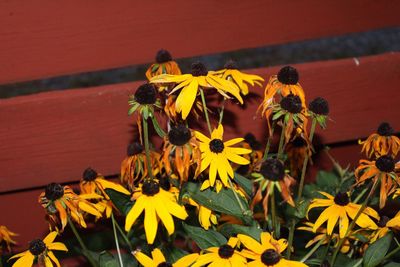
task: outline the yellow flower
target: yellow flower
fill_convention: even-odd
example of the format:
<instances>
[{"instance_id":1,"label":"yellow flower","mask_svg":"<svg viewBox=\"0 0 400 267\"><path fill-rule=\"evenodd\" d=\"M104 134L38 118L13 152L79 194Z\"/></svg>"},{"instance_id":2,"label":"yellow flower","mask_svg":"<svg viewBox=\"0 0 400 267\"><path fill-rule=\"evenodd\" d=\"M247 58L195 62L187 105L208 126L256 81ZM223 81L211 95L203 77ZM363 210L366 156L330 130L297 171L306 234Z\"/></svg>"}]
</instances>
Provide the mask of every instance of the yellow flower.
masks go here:
<instances>
[{"instance_id":1,"label":"yellow flower","mask_svg":"<svg viewBox=\"0 0 400 267\"><path fill-rule=\"evenodd\" d=\"M391 229L400 230L400 212L399 212L391 219L386 216L381 217L379 222L378 223L378 227L371 236L369 240L371 244L372 243L389 233Z\"/></svg>"},{"instance_id":2,"label":"yellow flower","mask_svg":"<svg viewBox=\"0 0 400 267\"><path fill-rule=\"evenodd\" d=\"M185 267L190 266L190 265L198 255L192 254L186 256L182 258L175 263L168 263L160 249L156 248L150 253L152 254L152 258L151 258L145 254L138 250L137 250L132 253L136 259L142 266L147 267L157 267L162 266L169 267L167 266L178 267Z\"/></svg>"},{"instance_id":3,"label":"yellow flower","mask_svg":"<svg viewBox=\"0 0 400 267\"><path fill-rule=\"evenodd\" d=\"M199 88L199 87L209 89L214 88L226 98L231 98L227 95L229 94L233 95L240 103L244 103L240 93L239 88L233 83L210 74L202 63L198 62L192 64L192 74L174 75L164 74L154 77L150 81L151 83L164 84L176 83L177 85L171 90L170 94L182 89L177 98L175 103L176 111L182 113L182 118L186 119L190 112L195 101Z\"/></svg>"},{"instance_id":4,"label":"yellow flower","mask_svg":"<svg viewBox=\"0 0 400 267\"><path fill-rule=\"evenodd\" d=\"M365 151L366 155L370 158L373 154L377 157L391 154L394 158L400 150L400 139L394 135L394 131L390 124L386 122L380 124L378 128L376 133L371 134L365 141L359 141L359 143L363 145L362 152Z\"/></svg>"},{"instance_id":5,"label":"yellow flower","mask_svg":"<svg viewBox=\"0 0 400 267\"><path fill-rule=\"evenodd\" d=\"M233 60L227 62L222 70L211 72L212 74L233 82L237 85L243 95L247 95L249 93L248 84L252 86L256 85L261 86L262 86L262 82L265 82L263 78L257 75L253 75L244 73L238 70L238 67L236 63L237 62L231 61Z\"/></svg>"},{"instance_id":6,"label":"yellow flower","mask_svg":"<svg viewBox=\"0 0 400 267\"><path fill-rule=\"evenodd\" d=\"M20 258L11 266L16 267L29 267L33 265L36 258L40 266L44 266L49 267L55 266L60 267L60 264L58 260L55 256L53 252L54 250L63 251L69 251L64 244L60 242L53 242L57 235L57 232L51 232L42 240L38 239L31 241L29 245L29 250L26 251L13 256L9 259Z\"/></svg>"},{"instance_id":7,"label":"yellow flower","mask_svg":"<svg viewBox=\"0 0 400 267\"><path fill-rule=\"evenodd\" d=\"M388 196L392 194L398 186L399 178L395 170L400 168L400 163L395 163L394 159L390 155L386 155L378 158L376 161L360 160L360 164L355 171L356 183L357 185L364 184L365 180L372 179L374 184L380 182L380 202L379 206L381 209L385 206L386 202Z\"/></svg>"},{"instance_id":8,"label":"yellow flower","mask_svg":"<svg viewBox=\"0 0 400 267\"><path fill-rule=\"evenodd\" d=\"M17 236L19 235L9 230L6 226L0 225L0 256L1 254L1 247L2 243L5 243L5 245L10 253L11 249L11 244L16 244L16 240L15 242L12 238L15 236Z\"/></svg>"},{"instance_id":9,"label":"yellow flower","mask_svg":"<svg viewBox=\"0 0 400 267\"><path fill-rule=\"evenodd\" d=\"M216 180L217 172L224 186L228 186L228 179L233 177L234 173L232 167L229 162L230 161L240 165L245 165L251 162L247 159L243 158L242 155L251 153L251 150L232 146L244 140L243 138L237 138L224 142L223 141L223 126L220 124L217 129L214 129L211 135L211 139L196 131L195 136L200 142L201 159L202 157L200 173L209 167L209 177L210 185L214 186Z\"/></svg>"},{"instance_id":10,"label":"yellow flower","mask_svg":"<svg viewBox=\"0 0 400 267\"><path fill-rule=\"evenodd\" d=\"M303 263L295 261L290 261L283 258L281 254L287 247L287 241L284 239L276 240L267 232L263 232L260 237L261 243L250 237L245 235L239 234L238 237L243 246L246 248L241 251L241 255L242 255L249 259L254 260L247 263L247 266L252 267L260 267L264 266L273 267L304 267L308 266Z\"/></svg>"},{"instance_id":11,"label":"yellow flower","mask_svg":"<svg viewBox=\"0 0 400 267\"><path fill-rule=\"evenodd\" d=\"M147 69L146 74L147 79L149 80L153 77L161 74L165 74L180 75L181 71L178 65L172 58L171 54L166 50L162 49L157 52L156 57L155 59L156 63L154 63Z\"/></svg>"},{"instance_id":12,"label":"yellow flower","mask_svg":"<svg viewBox=\"0 0 400 267\"><path fill-rule=\"evenodd\" d=\"M349 217L353 220L362 206L351 202L347 193L339 193L334 197L327 193L323 192L318 192L327 198L325 199L313 199L308 209L308 213L312 208L323 207L327 207L320 215L314 225L313 230L315 233L321 225L327 221L327 234L331 236L337 222L339 226L339 234L340 238L344 238L349 226ZM373 209L367 206L357 219L356 224L362 228L376 230L377 226L374 221L370 218L379 219L379 214Z\"/></svg>"},{"instance_id":13,"label":"yellow flower","mask_svg":"<svg viewBox=\"0 0 400 267\"><path fill-rule=\"evenodd\" d=\"M93 204L87 201L84 197L76 195L73 191L69 186L63 186L56 183L52 183L46 186L45 192L42 192L39 197L39 203L46 209L50 223L51 228L54 228L58 231L62 232L66 226L68 217L69 216L77 223L81 226L85 228L87 227L84 219L83 212L86 212L95 216L98 218L102 216L101 214ZM61 221L61 228L58 227Z\"/></svg>"},{"instance_id":14,"label":"yellow flower","mask_svg":"<svg viewBox=\"0 0 400 267\"><path fill-rule=\"evenodd\" d=\"M243 267L247 266L246 261L247 263L246 257L242 256L240 252L235 249L238 245L239 239L235 237L231 237L226 244L219 247L212 247L205 249L205 253L199 256L196 260L192 267L198 267L207 265L210 266L231 267L232 266L239 267Z\"/></svg>"},{"instance_id":15,"label":"yellow flower","mask_svg":"<svg viewBox=\"0 0 400 267\"><path fill-rule=\"evenodd\" d=\"M188 215L184 207L179 205L174 194L162 189L157 181L148 179L141 184L138 189L133 192L132 198L135 202L133 206L126 216L125 226L125 230L129 231L134 223L144 210L144 225L147 241L149 244L153 244L157 233L159 218L166 228L169 235L173 234L175 230L174 222L172 216L172 215L182 220L186 219Z\"/></svg>"}]
</instances>

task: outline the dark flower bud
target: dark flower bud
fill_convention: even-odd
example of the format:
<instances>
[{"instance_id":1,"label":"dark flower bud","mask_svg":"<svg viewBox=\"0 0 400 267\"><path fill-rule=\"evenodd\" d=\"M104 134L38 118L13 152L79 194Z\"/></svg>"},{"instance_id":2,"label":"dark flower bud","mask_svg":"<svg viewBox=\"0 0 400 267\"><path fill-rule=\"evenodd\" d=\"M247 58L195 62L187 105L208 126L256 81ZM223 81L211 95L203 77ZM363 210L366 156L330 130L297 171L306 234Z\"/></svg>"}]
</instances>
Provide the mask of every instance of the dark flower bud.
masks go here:
<instances>
[{"instance_id":1,"label":"dark flower bud","mask_svg":"<svg viewBox=\"0 0 400 267\"><path fill-rule=\"evenodd\" d=\"M31 241L29 244L29 250L33 255L37 256L41 254L45 251L46 247L45 243L40 239L38 239Z\"/></svg>"},{"instance_id":2,"label":"dark flower bud","mask_svg":"<svg viewBox=\"0 0 400 267\"><path fill-rule=\"evenodd\" d=\"M98 175L98 173L96 171L89 167L90 168L85 169L83 173L83 180L88 181L92 181L96 179Z\"/></svg>"},{"instance_id":3,"label":"dark flower bud","mask_svg":"<svg viewBox=\"0 0 400 267\"><path fill-rule=\"evenodd\" d=\"M171 127L170 131L168 133L168 139L172 144L177 146L181 146L185 144L190 140L192 136L190 130L185 125L181 124L176 126Z\"/></svg>"},{"instance_id":4,"label":"dark flower bud","mask_svg":"<svg viewBox=\"0 0 400 267\"><path fill-rule=\"evenodd\" d=\"M390 172L394 171L395 166L395 162L393 158L392 157L388 155L385 155L380 157L376 160L375 164L378 169L383 172Z\"/></svg>"},{"instance_id":5,"label":"dark flower bud","mask_svg":"<svg viewBox=\"0 0 400 267\"><path fill-rule=\"evenodd\" d=\"M160 192L160 187L159 183L153 180L147 180L143 182L142 189L142 193L148 196L152 196Z\"/></svg>"},{"instance_id":6,"label":"dark flower bud","mask_svg":"<svg viewBox=\"0 0 400 267\"><path fill-rule=\"evenodd\" d=\"M194 76L206 76L208 73L208 71L204 64L200 62L194 62L196 63L192 63L191 68L191 74Z\"/></svg>"},{"instance_id":7,"label":"dark flower bud","mask_svg":"<svg viewBox=\"0 0 400 267\"><path fill-rule=\"evenodd\" d=\"M334 199L334 201L337 205L344 206L345 206L350 203L350 200L348 194L345 192L340 192L337 194L336 195Z\"/></svg>"},{"instance_id":8,"label":"dark flower bud","mask_svg":"<svg viewBox=\"0 0 400 267\"><path fill-rule=\"evenodd\" d=\"M284 84L290 85L294 85L298 83L299 79L299 75L297 70L294 68L290 66L285 66L279 71L277 77L280 82Z\"/></svg>"},{"instance_id":9,"label":"dark flower bud","mask_svg":"<svg viewBox=\"0 0 400 267\"><path fill-rule=\"evenodd\" d=\"M141 153L144 149L142 145L138 142L134 142L134 143L129 144L127 148L127 156L133 156Z\"/></svg>"},{"instance_id":10,"label":"dark flower bud","mask_svg":"<svg viewBox=\"0 0 400 267\"><path fill-rule=\"evenodd\" d=\"M218 139L214 139L210 141L209 146L210 150L215 153L221 153L224 149L224 144L222 140Z\"/></svg>"},{"instance_id":11,"label":"dark flower bud","mask_svg":"<svg viewBox=\"0 0 400 267\"><path fill-rule=\"evenodd\" d=\"M283 179L284 175L285 175L284 166L283 164L280 160L271 158L273 159L268 159L262 163L260 170L260 172L264 177L265 178L269 180L276 181Z\"/></svg>"},{"instance_id":12,"label":"dark flower bud","mask_svg":"<svg viewBox=\"0 0 400 267\"><path fill-rule=\"evenodd\" d=\"M268 249L262 253L261 257L261 261L267 266L273 266L277 264L281 259L281 257L279 253L273 249Z\"/></svg>"},{"instance_id":13,"label":"dark flower bud","mask_svg":"<svg viewBox=\"0 0 400 267\"><path fill-rule=\"evenodd\" d=\"M309 105L309 110L318 115L322 115L327 116L329 113L329 106L327 100L323 99L325 98L318 97L311 101Z\"/></svg>"},{"instance_id":14,"label":"dark flower bud","mask_svg":"<svg viewBox=\"0 0 400 267\"><path fill-rule=\"evenodd\" d=\"M172 57L169 51L162 49L158 51L156 55L156 62L160 64L163 63L165 63L172 60Z\"/></svg>"},{"instance_id":15,"label":"dark flower bud","mask_svg":"<svg viewBox=\"0 0 400 267\"><path fill-rule=\"evenodd\" d=\"M389 123L385 122L384 122L380 124L377 130L377 133L382 136L390 136L394 134L394 130L390 125Z\"/></svg>"},{"instance_id":16,"label":"dark flower bud","mask_svg":"<svg viewBox=\"0 0 400 267\"><path fill-rule=\"evenodd\" d=\"M231 257L234 253L234 248L233 248L229 245L225 244L225 245L220 246L218 250L218 253L221 258L227 259Z\"/></svg>"},{"instance_id":17,"label":"dark flower bud","mask_svg":"<svg viewBox=\"0 0 400 267\"><path fill-rule=\"evenodd\" d=\"M57 183L51 183L47 185L45 189L45 197L50 200L56 200L60 198L64 195L64 190L63 186Z\"/></svg>"},{"instance_id":18,"label":"dark flower bud","mask_svg":"<svg viewBox=\"0 0 400 267\"><path fill-rule=\"evenodd\" d=\"M287 96L282 98L282 99L280 102L280 106L285 110L293 114L295 114L301 112L302 108L302 105L300 97L296 95L290 94Z\"/></svg>"},{"instance_id":19,"label":"dark flower bud","mask_svg":"<svg viewBox=\"0 0 400 267\"><path fill-rule=\"evenodd\" d=\"M140 86L139 87L136 91L134 95L136 101L141 104L154 104L156 101L157 91L154 85L152 84L147 83Z\"/></svg>"}]
</instances>

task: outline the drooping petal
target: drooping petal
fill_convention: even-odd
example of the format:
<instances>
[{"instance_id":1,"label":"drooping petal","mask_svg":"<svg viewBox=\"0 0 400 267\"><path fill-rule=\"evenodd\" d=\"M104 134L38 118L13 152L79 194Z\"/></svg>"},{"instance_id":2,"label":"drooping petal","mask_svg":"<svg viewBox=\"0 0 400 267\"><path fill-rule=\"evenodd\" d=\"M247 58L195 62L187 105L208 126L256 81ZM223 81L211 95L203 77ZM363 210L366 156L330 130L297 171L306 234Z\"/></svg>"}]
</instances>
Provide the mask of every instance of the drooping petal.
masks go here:
<instances>
[{"instance_id":1,"label":"drooping petal","mask_svg":"<svg viewBox=\"0 0 400 267\"><path fill-rule=\"evenodd\" d=\"M148 197L142 196L137 199L134 205L128 213L126 217L125 228L126 231L128 232L131 228L133 224L143 211L144 208L146 204L147 198Z\"/></svg>"},{"instance_id":2,"label":"drooping petal","mask_svg":"<svg viewBox=\"0 0 400 267\"><path fill-rule=\"evenodd\" d=\"M13 265L13 267L28 267L32 266L35 258L35 256L29 252L27 252L27 253L16 261Z\"/></svg>"},{"instance_id":3,"label":"drooping petal","mask_svg":"<svg viewBox=\"0 0 400 267\"><path fill-rule=\"evenodd\" d=\"M152 201L151 197L148 198L148 202L146 205L145 212L144 225L147 242L152 245L154 241L156 236L158 227L158 223L156 215L156 211L154 206L154 202Z\"/></svg>"},{"instance_id":4,"label":"drooping petal","mask_svg":"<svg viewBox=\"0 0 400 267\"><path fill-rule=\"evenodd\" d=\"M169 235L173 234L175 230L174 223L174 222L171 215L168 211L163 200L160 198L155 197L153 200L155 200L154 201L156 212L158 216L159 217L166 228Z\"/></svg>"}]
</instances>

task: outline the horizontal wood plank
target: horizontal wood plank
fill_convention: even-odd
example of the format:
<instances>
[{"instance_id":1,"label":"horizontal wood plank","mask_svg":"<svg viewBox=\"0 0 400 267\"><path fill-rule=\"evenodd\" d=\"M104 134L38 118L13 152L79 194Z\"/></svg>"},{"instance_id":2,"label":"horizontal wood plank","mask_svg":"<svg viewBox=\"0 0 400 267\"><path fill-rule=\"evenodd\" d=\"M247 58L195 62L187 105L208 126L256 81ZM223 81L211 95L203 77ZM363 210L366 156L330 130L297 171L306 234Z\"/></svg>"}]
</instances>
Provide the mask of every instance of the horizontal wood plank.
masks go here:
<instances>
[{"instance_id":1,"label":"horizontal wood plank","mask_svg":"<svg viewBox=\"0 0 400 267\"><path fill-rule=\"evenodd\" d=\"M80 179L82 171L89 165L105 175L118 174L121 160L124 158L127 144L134 138L134 119L127 116L128 104L128 97L141 82L135 82L94 88L45 93L0 100L0 149L1 153L0 158L0 192L32 187L42 186L52 181L66 182ZM327 144L355 139L366 136L375 131L380 122L389 121L395 129L400 130L400 111L398 107L400 75L400 52L362 58L301 64L295 65L301 74L300 82L305 89L308 101L319 95L325 97L330 103L332 121L328 122L328 130L318 131L323 143ZM225 120L226 138L241 136L251 131L261 140L265 140L266 132L266 122L260 119L252 120L262 98L253 98L247 104L246 112L236 104L228 104ZM251 70L266 78L278 72L279 66L274 68ZM253 91L262 96L263 89L258 88Z\"/></svg>"},{"instance_id":2,"label":"horizontal wood plank","mask_svg":"<svg viewBox=\"0 0 400 267\"><path fill-rule=\"evenodd\" d=\"M87 1L69 0L58 1L42 0L39 5L33 1L0 1L0 84L37 79L68 74L119 67L153 61L154 53L161 48L168 48L176 58L186 57L303 40L369 30L399 25L398 13L400 2L389 0L354 0L322 1L314 0L292 1L274 1L270 0L244 1L237 0L221 1L206 0L194 3L186 0L164 1L100 1L92 0Z\"/></svg>"}]
</instances>

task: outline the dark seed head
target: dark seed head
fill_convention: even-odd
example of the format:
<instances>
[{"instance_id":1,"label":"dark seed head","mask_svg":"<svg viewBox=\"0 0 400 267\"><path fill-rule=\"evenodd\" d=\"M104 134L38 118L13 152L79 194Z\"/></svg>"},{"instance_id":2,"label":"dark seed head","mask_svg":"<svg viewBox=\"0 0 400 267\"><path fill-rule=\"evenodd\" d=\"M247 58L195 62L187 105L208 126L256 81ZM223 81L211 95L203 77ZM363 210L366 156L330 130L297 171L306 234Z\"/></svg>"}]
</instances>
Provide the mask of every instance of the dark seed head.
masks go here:
<instances>
[{"instance_id":1,"label":"dark seed head","mask_svg":"<svg viewBox=\"0 0 400 267\"><path fill-rule=\"evenodd\" d=\"M140 142L135 142L130 144L129 144L127 148L127 155L129 156L133 156L139 154L143 151L144 148L143 148L142 144L138 143Z\"/></svg>"},{"instance_id":2,"label":"dark seed head","mask_svg":"<svg viewBox=\"0 0 400 267\"><path fill-rule=\"evenodd\" d=\"M329 106L327 100L323 99L325 98L318 97L309 103L309 110L318 115L325 115L325 116L329 114Z\"/></svg>"},{"instance_id":3,"label":"dark seed head","mask_svg":"<svg viewBox=\"0 0 400 267\"><path fill-rule=\"evenodd\" d=\"M221 153L224 149L224 144L222 140L220 139L214 139L210 141L209 146L210 150L215 153Z\"/></svg>"},{"instance_id":4,"label":"dark seed head","mask_svg":"<svg viewBox=\"0 0 400 267\"><path fill-rule=\"evenodd\" d=\"M208 73L208 71L204 64L200 62L194 62L196 63L192 63L191 68L191 74L194 76L206 76Z\"/></svg>"},{"instance_id":5,"label":"dark seed head","mask_svg":"<svg viewBox=\"0 0 400 267\"><path fill-rule=\"evenodd\" d=\"M159 267L172 267L173 265L171 263L167 262L164 262L160 263L156 266Z\"/></svg>"},{"instance_id":6,"label":"dark seed head","mask_svg":"<svg viewBox=\"0 0 400 267\"><path fill-rule=\"evenodd\" d=\"M158 51L156 55L156 62L160 64L163 63L167 62L172 60L172 57L169 51L162 49Z\"/></svg>"},{"instance_id":7,"label":"dark seed head","mask_svg":"<svg viewBox=\"0 0 400 267\"><path fill-rule=\"evenodd\" d=\"M159 180L159 184L162 189L166 191L169 191L171 187L171 184L168 177L166 176L162 176Z\"/></svg>"},{"instance_id":8,"label":"dark seed head","mask_svg":"<svg viewBox=\"0 0 400 267\"><path fill-rule=\"evenodd\" d=\"M45 189L45 197L50 200L56 200L60 198L64 195L64 190L63 186L57 183L50 183L52 184L48 184Z\"/></svg>"},{"instance_id":9,"label":"dark seed head","mask_svg":"<svg viewBox=\"0 0 400 267\"><path fill-rule=\"evenodd\" d=\"M44 252L46 248L46 246L44 242L40 239L35 239L29 243L29 250L33 255L37 256Z\"/></svg>"},{"instance_id":10,"label":"dark seed head","mask_svg":"<svg viewBox=\"0 0 400 267\"><path fill-rule=\"evenodd\" d=\"M179 146L181 146L185 144L190 140L192 136L190 131L185 125L181 124L176 126L171 127L170 131L168 133L168 138L170 142L174 145Z\"/></svg>"},{"instance_id":11,"label":"dark seed head","mask_svg":"<svg viewBox=\"0 0 400 267\"><path fill-rule=\"evenodd\" d=\"M285 110L293 114L295 114L301 112L302 108L302 105L300 97L296 95L290 94L287 96L282 98L282 99L280 102L280 106Z\"/></svg>"},{"instance_id":12,"label":"dark seed head","mask_svg":"<svg viewBox=\"0 0 400 267\"><path fill-rule=\"evenodd\" d=\"M238 66L236 61L230 60L229 61L228 60L224 66L225 69L238 69Z\"/></svg>"},{"instance_id":13,"label":"dark seed head","mask_svg":"<svg viewBox=\"0 0 400 267\"><path fill-rule=\"evenodd\" d=\"M142 193L148 196L152 196L156 194L160 191L160 186L158 182L150 180L147 180L143 182L142 189Z\"/></svg>"},{"instance_id":14,"label":"dark seed head","mask_svg":"<svg viewBox=\"0 0 400 267\"><path fill-rule=\"evenodd\" d=\"M279 71L277 77L278 79L281 83L289 85L293 85L297 84L299 80L299 76L298 71L294 68L290 66L285 66Z\"/></svg>"},{"instance_id":15,"label":"dark seed head","mask_svg":"<svg viewBox=\"0 0 400 267\"><path fill-rule=\"evenodd\" d=\"M234 253L234 248L233 248L229 245L225 244L225 245L220 246L218 252L219 256L222 258L226 259L231 257Z\"/></svg>"},{"instance_id":16,"label":"dark seed head","mask_svg":"<svg viewBox=\"0 0 400 267\"><path fill-rule=\"evenodd\" d=\"M390 136L394 134L394 130L390 125L389 123L385 122L384 122L380 124L377 130L377 133L382 136Z\"/></svg>"},{"instance_id":17,"label":"dark seed head","mask_svg":"<svg viewBox=\"0 0 400 267\"><path fill-rule=\"evenodd\" d=\"M387 222L391 219L386 216L381 216L379 221L378 224L379 227L385 227L387 223Z\"/></svg>"},{"instance_id":18,"label":"dark seed head","mask_svg":"<svg viewBox=\"0 0 400 267\"><path fill-rule=\"evenodd\" d=\"M249 144L252 150L257 150L261 149L261 143L257 141L254 135L250 133L248 133L244 136L245 142Z\"/></svg>"},{"instance_id":19,"label":"dark seed head","mask_svg":"<svg viewBox=\"0 0 400 267\"><path fill-rule=\"evenodd\" d=\"M284 175L285 175L284 166L283 164L280 160L271 158L273 159L268 159L262 163L260 170L260 172L264 177L265 178L269 180L276 181L283 179Z\"/></svg>"},{"instance_id":20,"label":"dark seed head","mask_svg":"<svg viewBox=\"0 0 400 267\"><path fill-rule=\"evenodd\" d=\"M280 254L273 249L267 249L267 250L263 252L261 256L261 260L264 264L268 266L272 266L278 263L281 259L281 258Z\"/></svg>"},{"instance_id":21,"label":"dark seed head","mask_svg":"<svg viewBox=\"0 0 400 267\"><path fill-rule=\"evenodd\" d=\"M380 157L376 160L375 165L380 171L385 172L391 172L393 171L395 167L395 163L394 159L390 156L389 155L385 155Z\"/></svg>"},{"instance_id":22,"label":"dark seed head","mask_svg":"<svg viewBox=\"0 0 400 267\"><path fill-rule=\"evenodd\" d=\"M98 175L98 173L96 171L89 167L90 168L85 169L83 173L83 180L88 181L92 181L96 179Z\"/></svg>"},{"instance_id":23,"label":"dark seed head","mask_svg":"<svg viewBox=\"0 0 400 267\"><path fill-rule=\"evenodd\" d=\"M334 201L337 205L343 206L347 206L345 205L349 204L350 200L348 195L345 191L344 193L340 192L335 196Z\"/></svg>"},{"instance_id":24,"label":"dark seed head","mask_svg":"<svg viewBox=\"0 0 400 267\"><path fill-rule=\"evenodd\" d=\"M153 84L152 84L147 83L140 86L139 87L136 91L134 95L136 101L141 104L154 104L156 101L157 91Z\"/></svg>"}]
</instances>

